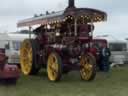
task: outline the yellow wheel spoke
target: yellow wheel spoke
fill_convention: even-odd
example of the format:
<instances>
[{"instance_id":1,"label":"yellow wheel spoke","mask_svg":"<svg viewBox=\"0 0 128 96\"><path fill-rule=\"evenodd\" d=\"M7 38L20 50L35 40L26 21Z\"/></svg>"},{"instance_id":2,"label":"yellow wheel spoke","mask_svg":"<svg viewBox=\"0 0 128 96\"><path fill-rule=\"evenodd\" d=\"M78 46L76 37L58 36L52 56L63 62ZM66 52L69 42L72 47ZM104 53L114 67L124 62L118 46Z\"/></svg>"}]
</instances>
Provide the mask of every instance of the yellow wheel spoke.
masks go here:
<instances>
[{"instance_id":1,"label":"yellow wheel spoke","mask_svg":"<svg viewBox=\"0 0 128 96\"><path fill-rule=\"evenodd\" d=\"M59 64L58 59L55 54L51 53L53 54L50 54L49 58L48 56L48 67L47 68L48 76L51 81L55 81L57 79L58 73L58 62Z\"/></svg>"},{"instance_id":2,"label":"yellow wheel spoke","mask_svg":"<svg viewBox=\"0 0 128 96\"><path fill-rule=\"evenodd\" d=\"M81 76L83 80L87 80L91 77L93 68L93 66L90 62L89 60L90 60L89 56L82 56L80 60L81 71L80 69Z\"/></svg>"},{"instance_id":3,"label":"yellow wheel spoke","mask_svg":"<svg viewBox=\"0 0 128 96\"><path fill-rule=\"evenodd\" d=\"M32 66L32 49L31 44L29 39L25 39L27 40L24 40L21 46L20 52L21 56L20 54L21 64L21 68L24 74L28 75L30 73Z\"/></svg>"}]
</instances>

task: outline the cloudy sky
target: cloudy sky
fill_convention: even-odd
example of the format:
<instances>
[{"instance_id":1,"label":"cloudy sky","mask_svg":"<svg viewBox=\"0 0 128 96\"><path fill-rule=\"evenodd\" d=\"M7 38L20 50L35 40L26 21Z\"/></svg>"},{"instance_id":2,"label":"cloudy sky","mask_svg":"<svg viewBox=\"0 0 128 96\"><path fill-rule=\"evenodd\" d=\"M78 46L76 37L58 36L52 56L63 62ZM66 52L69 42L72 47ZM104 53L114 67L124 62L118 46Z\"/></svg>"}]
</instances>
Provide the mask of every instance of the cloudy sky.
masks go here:
<instances>
[{"instance_id":1,"label":"cloudy sky","mask_svg":"<svg viewBox=\"0 0 128 96\"><path fill-rule=\"evenodd\" d=\"M16 28L16 23L20 20L31 17L36 13L38 14L43 13L48 10L49 11L56 11L63 10L67 5L68 0L1 0L0 7L0 32L14 32L18 30L17 26ZM76 2L75 2L77 7L85 7L96 8L104 11L108 14L108 18L107 22L99 23L96 24L95 33L95 35L104 34L102 35L107 34L111 35L116 38L124 38L128 37L128 4L127 6L128 2L127 0L76 0Z\"/></svg>"}]
</instances>

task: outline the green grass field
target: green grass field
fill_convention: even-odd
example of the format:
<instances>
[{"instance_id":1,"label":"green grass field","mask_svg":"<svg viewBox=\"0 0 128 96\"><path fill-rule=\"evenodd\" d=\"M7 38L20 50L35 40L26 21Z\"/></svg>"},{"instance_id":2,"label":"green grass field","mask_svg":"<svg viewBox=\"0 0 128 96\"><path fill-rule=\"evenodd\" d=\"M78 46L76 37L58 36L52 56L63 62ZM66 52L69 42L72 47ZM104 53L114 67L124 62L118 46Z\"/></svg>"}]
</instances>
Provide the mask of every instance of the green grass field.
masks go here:
<instances>
[{"instance_id":1,"label":"green grass field","mask_svg":"<svg viewBox=\"0 0 128 96\"><path fill-rule=\"evenodd\" d=\"M40 75L38 76L33 77L21 76L17 83L17 85L9 86L0 85L0 96L128 96L128 66L124 66L124 67L113 68L110 72L106 73L100 72L98 72L95 80L91 82L87 82L81 81L79 74L79 73L74 72L67 75L65 75L62 77L62 81L57 83L53 83L47 80L47 77L42 74L38 74Z\"/></svg>"}]
</instances>

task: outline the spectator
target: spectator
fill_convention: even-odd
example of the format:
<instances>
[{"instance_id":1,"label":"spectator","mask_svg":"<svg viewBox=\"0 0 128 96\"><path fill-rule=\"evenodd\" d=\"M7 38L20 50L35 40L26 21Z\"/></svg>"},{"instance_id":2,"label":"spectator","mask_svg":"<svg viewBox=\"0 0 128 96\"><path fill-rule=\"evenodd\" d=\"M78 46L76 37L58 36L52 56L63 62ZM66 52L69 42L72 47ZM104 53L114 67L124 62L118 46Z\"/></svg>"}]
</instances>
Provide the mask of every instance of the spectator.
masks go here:
<instances>
[{"instance_id":1,"label":"spectator","mask_svg":"<svg viewBox=\"0 0 128 96\"><path fill-rule=\"evenodd\" d=\"M100 71L103 71L108 72L110 67L109 60L109 56L110 58L111 53L109 49L109 47L108 49L106 44L103 44L101 49L100 50L100 63L99 67Z\"/></svg>"}]
</instances>

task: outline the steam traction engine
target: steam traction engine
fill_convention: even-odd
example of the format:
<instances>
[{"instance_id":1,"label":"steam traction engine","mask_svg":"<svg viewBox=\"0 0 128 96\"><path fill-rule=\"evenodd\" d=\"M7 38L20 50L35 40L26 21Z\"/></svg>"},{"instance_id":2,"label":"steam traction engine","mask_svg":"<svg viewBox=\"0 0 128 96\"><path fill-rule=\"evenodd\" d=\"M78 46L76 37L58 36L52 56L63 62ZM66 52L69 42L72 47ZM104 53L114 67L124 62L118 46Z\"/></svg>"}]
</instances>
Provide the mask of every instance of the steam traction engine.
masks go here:
<instances>
[{"instance_id":1,"label":"steam traction engine","mask_svg":"<svg viewBox=\"0 0 128 96\"><path fill-rule=\"evenodd\" d=\"M87 44L84 42L92 40L92 31L94 30L94 26L93 23L95 22L102 21L106 20L106 13L103 12L95 9L85 8L76 8L74 4L74 0L69 0L69 5L64 11L48 13L45 15L38 16L28 19L21 21L18 23L18 27L22 27L27 26L30 28L34 25L41 25L32 31L35 35L35 39L31 39L31 31L30 33L30 37L29 39L25 39L22 43L20 53L20 58L21 68L24 74L27 75L36 75L41 68L46 68L47 70L48 77L50 81L57 81L61 79L62 74L67 73L74 70L79 70L82 80L84 80L89 81L94 79L96 74L96 64L95 57L88 51L90 44Z\"/></svg>"}]
</instances>

